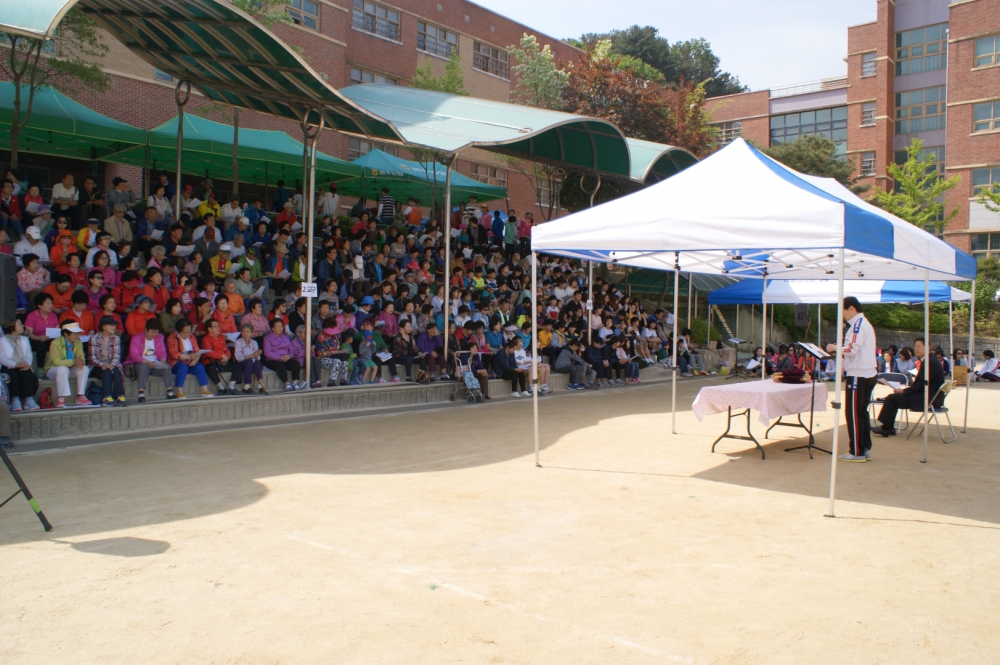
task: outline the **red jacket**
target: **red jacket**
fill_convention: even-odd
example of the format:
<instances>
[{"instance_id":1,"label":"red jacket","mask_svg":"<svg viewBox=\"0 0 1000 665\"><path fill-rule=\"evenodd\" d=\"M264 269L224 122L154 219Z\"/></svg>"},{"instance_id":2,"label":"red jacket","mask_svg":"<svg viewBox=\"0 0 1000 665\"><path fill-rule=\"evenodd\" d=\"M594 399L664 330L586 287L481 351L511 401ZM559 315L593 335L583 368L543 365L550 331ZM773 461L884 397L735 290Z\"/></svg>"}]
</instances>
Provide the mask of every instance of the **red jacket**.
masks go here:
<instances>
[{"instance_id":1,"label":"red jacket","mask_svg":"<svg viewBox=\"0 0 1000 665\"><path fill-rule=\"evenodd\" d=\"M170 296L169 290L165 287L161 285L159 288L154 288L153 284L146 284L142 289L141 293L152 299L154 304L154 309L157 311L161 311L165 310L166 302Z\"/></svg>"},{"instance_id":2,"label":"red jacket","mask_svg":"<svg viewBox=\"0 0 1000 665\"><path fill-rule=\"evenodd\" d=\"M175 331L167 337L166 344L167 348L168 364L172 365L180 360L179 356L184 354L180 337ZM188 339L192 346L192 353L197 353L200 349L197 338L192 333Z\"/></svg>"},{"instance_id":3,"label":"red jacket","mask_svg":"<svg viewBox=\"0 0 1000 665\"><path fill-rule=\"evenodd\" d=\"M205 364L216 361L229 361L231 354L226 344L228 339L221 334L217 337L213 337L207 333L201 340L201 348L209 351L202 356L202 363Z\"/></svg>"},{"instance_id":4,"label":"red jacket","mask_svg":"<svg viewBox=\"0 0 1000 665\"><path fill-rule=\"evenodd\" d=\"M127 315L125 324L126 330L129 336L139 336L145 334L145 326L147 321L156 317L155 313L151 311L143 313L138 310L135 310Z\"/></svg>"},{"instance_id":5,"label":"red jacket","mask_svg":"<svg viewBox=\"0 0 1000 665\"><path fill-rule=\"evenodd\" d=\"M112 293L115 298L116 304L116 312L121 315L126 315L128 308L132 307L136 297L141 294L141 288L137 286L129 286L122 284L113 289Z\"/></svg>"}]
</instances>

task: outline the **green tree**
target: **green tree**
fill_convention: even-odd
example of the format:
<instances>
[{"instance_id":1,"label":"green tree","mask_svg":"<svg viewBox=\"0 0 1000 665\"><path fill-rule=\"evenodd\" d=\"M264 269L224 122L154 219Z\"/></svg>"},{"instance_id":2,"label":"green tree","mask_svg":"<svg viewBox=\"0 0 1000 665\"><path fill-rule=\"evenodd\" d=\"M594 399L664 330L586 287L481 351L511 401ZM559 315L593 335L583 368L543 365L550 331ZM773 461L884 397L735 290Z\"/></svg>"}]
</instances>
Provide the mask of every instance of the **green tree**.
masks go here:
<instances>
[{"instance_id":1,"label":"green tree","mask_svg":"<svg viewBox=\"0 0 1000 665\"><path fill-rule=\"evenodd\" d=\"M284 0L231 0L233 5L251 16L268 29L272 29L278 25L288 25L292 23L292 19L286 10L288 3Z\"/></svg>"},{"instance_id":2,"label":"green tree","mask_svg":"<svg viewBox=\"0 0 1000 665\"><path fill-rule=\"evenodd\" d=\"M783 143L762 150L767 155L793 169L805 174L835 179L846 187L858 192L856 182L857 178L853 176L856 167L852 161L844 159L836 154L837 147L833 141L821 136L805 135L792 142Z\"/></svg>"},{"instance_id":3,"label":"green tree","mask_svg":"<svg viewBox=\"0 0 1000 665\"><path fill-rule=\"evenodd\" d=\"M675 81L684 79L700 83L705 82L706 96L711 97L746 92L749 88L741 84L737 76L720 70L720 60L714 53L709 42L702 38L673 43L670 48L671 63L674 71Z\"/></svg>"},{"instance_id":4,"label":"green tree","mask_svg":"<svg viewBox=\"0 0 1000 665\"><path fill-rule=\"evenodd\" d=\"M944 193L958 184L959 176L943 179L938 176L936 165L936 156L932 152L921 159L920 155L924 142L915 138L907 149L907 160L902 166L891 162L888 166L888 174L896 182L893 191L876 190L869 202L921 228L942 231L947 221L957 215L957 207L947 214L943 200Z\"/></svg>"},{"instance_id":5,"label":"green tree","mask_svg":"<svg viewBox=\"0 0 1000 665\"><path fill-rule=\"evenodd\" d=\"M663 73L640 59L629 55L622 55L617 58L616 65L622 70L631 73L640 80L653 82L662 85L666 83L666 79Z\"/></svg>"},{"instance_id":6,"label":"green tree","mask_svg":"<svg viewBox=\"0 0 1000 665\"><path fill-rule=\"evenodd\" d=\"M512 101L519 104L553 110L561 110L563 106L562 93L566 86L567 75L557 67L549 45L540 46L535 36L524 33L518 46L508 46L508 52L516 58L518 64L511 68L516 77L516 84Z\"/></svg>"},{"instance_id":7,"label":"green tree","mask_svg":"<svg viewBox=\"0 0 1000 665\"><path fill-rule=\"evenodd\" d=\"M610 40L614 53L624 56L629 56L640 60L660 72L669 80L675 80L671 57L671 48L668 40L660 36L658 31L655 27L634 25L624 30L616 30L609 33L600 34L588 33L581 38L584 43L595 44L604 39Z\"/></svg>"},{"instance_id":8,"label":"green tree","mask_svg":"<svg viewBox=\"0 0 1000 665\"><path fill-rule=\"evenodd\" d=\"M413 86L420 89L437 91L466 96L471 94L464 88L464 74L461 67L462 56L456 51L452 51L445 67L445 74L440 77L434 77L430 59L425 66L416 68L412 82Z\"/></svg>"},{"instance_id":9,"label":"green tree","mask_svg":"<svg viewBox=\"0 0 1000 665\"><path fill-rule=\"evenodd\" d=\"M996 213L1000 213L1000 183L995 183L989 188L983 187L977 196L977 201L990 211Z\"/></svg>"},{"instance_id":10,"label":"green tree","mask_svg":"<svg viewBox=\"0 0 1000 665\"><path fill-rule=\"evenodd\" d=\"M60 23L53 41L29 38L11 33L0 32L0 41L8 46L0 59L0 71L14 86L13 114L10 132L11 138L11 168L17 168L19 135L30 120L35 94L50 86L65 92L77 92L83 90L94 92L105 92L111 85L99 61L108 51L95 22L75 7L67 13Z\"/></svg>"}]
</instances>

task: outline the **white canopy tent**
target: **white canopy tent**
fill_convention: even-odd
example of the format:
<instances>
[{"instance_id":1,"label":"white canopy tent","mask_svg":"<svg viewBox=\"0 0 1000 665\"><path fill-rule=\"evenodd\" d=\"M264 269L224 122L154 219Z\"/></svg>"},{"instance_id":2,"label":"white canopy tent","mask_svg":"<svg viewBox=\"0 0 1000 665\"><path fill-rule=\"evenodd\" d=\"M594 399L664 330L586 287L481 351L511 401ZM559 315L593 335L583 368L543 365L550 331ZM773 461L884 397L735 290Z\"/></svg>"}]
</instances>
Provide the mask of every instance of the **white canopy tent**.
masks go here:
<instances>
[{"instance_id":1,"label":"white canopy tent","mask_svg":"<svg viewBox=\"0 0 1000 665\"><path fill-rule=\"evenodd\" d=\"M837 400L841 392L844 279L879 280L923 280L925 287L925 328L929 326L928 292L930 280L975 280L976 260L935 237L865 202L833 180L802 175L769 158L739 138L725 148L667 180L630 195L536 227L532 237L534 275L538 252L631 266L675 271L674 312L678 305L678 284L680 271L757 278L838 280ZM833 459L831 464L830 515L834 513L840 402L834 401ZM676 374L674 370L672 403L676 418ZM537 335L533 334L533 354L537 363ZM927 432L924 428L924 457L926 461ZM538 459L537 419L536 415L536 464ZM677 338L677 317L673 337Z\"/></svg>"}]
</instances>

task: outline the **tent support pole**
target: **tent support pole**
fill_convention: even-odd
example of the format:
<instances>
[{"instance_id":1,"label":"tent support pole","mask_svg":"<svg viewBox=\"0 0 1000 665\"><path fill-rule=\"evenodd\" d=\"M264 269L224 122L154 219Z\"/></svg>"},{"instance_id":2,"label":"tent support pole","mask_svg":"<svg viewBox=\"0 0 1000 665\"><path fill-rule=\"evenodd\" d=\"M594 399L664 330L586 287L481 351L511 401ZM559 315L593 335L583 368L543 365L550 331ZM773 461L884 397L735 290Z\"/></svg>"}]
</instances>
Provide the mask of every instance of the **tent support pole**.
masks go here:
<instances>
[{"instance_id":1,"label":"tent support pole","mask_svg":"<svg viewBox=\"0 0 1000 665\"><path fill-rule=\"evenodd\" d=\"M239 138L239 107L233 107L233 129L234 137L232 149L232 166L233 176L232 180L233 186L232 197L239 197L239 162L238 158Z\"/></svg>"},{"instance_id":2,"label":"tent support pole","mask_svg":"<svg viewBox=\"0 0 1000 665\"><path fill-rule=\"evenodd\" d=\"M753 340L754 328L755 305L751 304L751 308L750 325L751 325L749 338L751 349L751 357L753 357L755 349L756 348Z\"/></svg>"},{"instance_id":3,"label":"tent support pole","mask_svg":"<svg viewBox=\"0 0 1000 665\"><path fill-rule=\"evenodd\" d=\"M822 338L821 329L822 323L821 306L819 303L817 306L817 346L822 347Z\"/></svg>"},{"instance_id":4,"label":"tent support pole","mask_svg":"<svg viewBox=\"0 0 1000 665\"><path fill-rule=\"evenodd\" d=\"M316 147L318 136L324 127L324 120L321 113L318 125L308 125L309 109L303 117L302 127L306 149L309 155L309 179L303 183L303 213L306 218L307 248L306 283L312 284L313 278L314 243L314 223L315 201L314 193L315 187L316 155ZM307 298L305 325L306 329L305 352L305 380L311 385L311 375L312 362L311 358L312 332L312 310L313 298Z\"/></svg>"},{"instance_id":5,"label":"tent support pole","mask_svg":"<svg viewBox=\"0 0 1000 665\"><path fill-rule=\"evenodd\" d=\"M737 339L739 339L739 334L740 312L740 306L741 305L737 304L736 309L736 313L735 332L734 334Z\"/></svg>"},{"instance_id":6,"label":"tent support pole","mask_svg":"<svg viewBox=\"0 0 1000 665\"><path fill-rule=\"evenodd\" d=\"M708 311L707 318L706 343L706 348L710 348L711 334L712 310L711 305L707 303L706 306Z\"/></svg>"},{"instance_id":7,"label":"tent support pole","mask_svg":"<svg viewBox=\"0 0 1000 665\"><path fill-rule=\"evenodd\" d=\"M843 306L844 294L844 249L840 248L839 253L838 283L836 356L835 367L836 374L835 383L835 394L831 404L834 410L831 456L831 467L829 505L826 517L835 517L835 495L839 434L842 388L844 321L844 310Z\"/></svg>"},{"instance_id":8,"label":"tent support pole","mask_svg":"<svg viewBox=\"0 0 1000 665\"><path fill-rule=\"evenodd\" d=\"M537 253L533 251L531 255L531 277L532 293L531 297L532 345L532 379L533 423L535 466L540 468L539 449L539 430L538 397L540 385L538 379L538 366L539 360L538 356L537 329L538 320L537 313Z\"/></svg>"},{"instance_id":9,"label":"tent support pole","mask_svg":"<svg viewBox=\"0 0 1000 665\"><path fill-rule=\"evenodd\" d=\"M954 343L953 320L953 302L949 299L948 305L949 311L949 355L952 363L954 360Z\"/></svg>"},{"instance_id":10,"label":"tent support pole","mask_svg":"<svg viewBox=\"0 0 1000 665\"><path fill-rule=\"evenodd\" d=\"M923 444L923 456L922 463L927 463L927 458L929 423L929 411L931 407L929 400L930 364L929 361L930 347L929 330L929 270L925 269L924 292L925 297L924 308L924 353L923 358L924 380L924 400L925 404L924 415Z\"/></svg>"},{"instance_id":11,"label":"tent support pole","mask_svg":"<svg viewBox=\"0 0 1000 665\"><path fill-rule=\"evenodd\" d=\"M688 286L687 288L688 292L687 315L687 323L686 328L690 329L691 324L692 310L692 273L689 272L688 277Z\"/></svg>"},{"instance_id":12,"label":"tent support pole","mask_svg":"<svg viewBox=\"0 0 1000 665\"><path fill-rule=\"evenodd\" d=\"M588 261L588 300L587 304L588 338L588 346L592 345L592 326L593 304L593 261Z\"/></svg>"},{"instance_id":13,"label":"tent support pole","mask_svg":"<svg viewBox=\"0 0 1000 665\"><path fill-rule=\"evenodd\" d=\"M680 273L679 262L679 254L675 252L674 281L674 297L673 302L674 308L673 345L672 344L673 358L671 397L672 421L672 433L677 435L676 422L676 383L678 369L677 364L677 355L679 343L678 330L679 315L678 311L679 301L679 277Z\"/></svg>"},{"instance_id":14,"label":"tent support pole","mask_svg":"<svg viewBox=\"0 0 1000 665\"><path fill-rule=\"evenodd\" d=\"M175 100L177 107L178 114L176 160L176 184L175 207L175 220L180 220L181 210L182 188L182 153L184 118L184 106L189 102L191 87L189 82L181 80L176 84L175 91Z\"/></svg>"},{"instance_id":15,"label":"tent support pole","mask_svg":"<svg viewBox=\"0 0 1000 665\"><path fill-rule=\"evenodd\" d=\"M767 329L767 273L765 268L763 276L762 297L762 343L761 345L764 362L762 365L762 381L767 379L766 371L767 359L768 352L766 343L768 338Z\"/></svg>"},{"instance_id":16,"label":"tent support pole","mask_svg":"<svg viewBox=\"0 0 1000 665\"><path fill-rule=\"evenodd\" d=\"M449 368L448 357L450 304L449 300L450 290L450 271L451 267L450 260L451 246L450 242L451 232L451 189L452 167L457 155L447 155L444 162L446 168L443 224L445 248L444 283L442 334L443 338L443 356L446 369Z\"/></svg>"},{"instance_id":17,"label":"tent support pole","mask_svg":"<svg viewBox=\"0 0 1000 665\"><path fill-rule=\"evenodd\" d=\"M975 305L976 281L972 282L972 298L970 302L969 341L967 352L968 365L969 369L966 384L966 395L962 433L967 433L967 425L969 405L972 371L974 366L975 356Z\"/></svg>"}]
</instances>

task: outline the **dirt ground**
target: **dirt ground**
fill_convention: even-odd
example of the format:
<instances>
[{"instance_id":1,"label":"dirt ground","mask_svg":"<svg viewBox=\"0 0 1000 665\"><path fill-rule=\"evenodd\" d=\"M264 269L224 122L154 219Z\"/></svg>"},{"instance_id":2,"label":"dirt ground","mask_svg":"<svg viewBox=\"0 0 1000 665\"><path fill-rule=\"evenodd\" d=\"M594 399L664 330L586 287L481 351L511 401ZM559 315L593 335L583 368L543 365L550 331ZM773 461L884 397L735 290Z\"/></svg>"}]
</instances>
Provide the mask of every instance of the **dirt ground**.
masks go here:
<instances>
[{"instance_id":1,"label":"dirt ground","mask_svg":"<svg viewBox=\"0 0 1000 665\"><path fill-rule=\"evenodd\" d=\"M789 429L767 443L767 461L744 442L724 441L712 455L709 444L724 428L724 415L695 420L689 403L703 382L682 383L677 436L670 435L669 385L556 395L541 400L542 469L533 466L530 401L524 400L393 416L114 444L15 456L14 460L56 529L46 535L20 496L0 510L0 664L157 663L717 663L721 664L1000 663L1000 485L1000 391L987 386L972 389L969 431L949 446L931 438L929 464L920 464L920 441L876 438L872 463L839 465L837 519L826 518L830 457L782 450L802 438ZM820 445L829 444L832 414L818 414ZM955 393L949 401L959 422L965 395ZM14 483L0 471L0 494L9 495Z\"/></svg>"}]
</instances>

